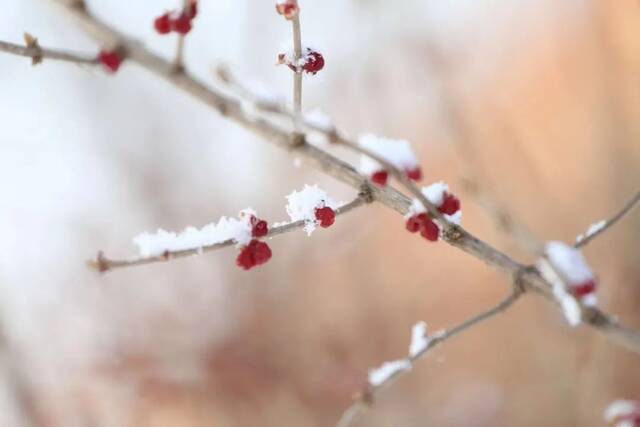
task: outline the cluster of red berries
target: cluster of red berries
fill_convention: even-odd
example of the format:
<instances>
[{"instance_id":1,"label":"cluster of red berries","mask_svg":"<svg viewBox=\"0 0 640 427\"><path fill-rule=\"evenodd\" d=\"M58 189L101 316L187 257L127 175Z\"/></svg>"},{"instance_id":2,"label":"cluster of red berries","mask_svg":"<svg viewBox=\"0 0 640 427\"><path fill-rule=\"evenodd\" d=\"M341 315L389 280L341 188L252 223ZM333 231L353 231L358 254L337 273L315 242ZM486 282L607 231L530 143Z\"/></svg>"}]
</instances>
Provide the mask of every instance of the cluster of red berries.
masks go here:
<instances>
[{"instance_id":1,"label":"cluster of red berries","mask_svg":"<svg viewBox=\"0 0 640 427\"><path fill-rule=\"evenodd\" d=\"M370 179L373 183L381 187L383 187L387 184L388 180L389 174L387 170L382 169L371 174ZM411 180L416 182L422 180L422 174L421 169L418 165L417 167L410 169L404 171L407 177Z\"/></svg>"},{"instance_id":2,"label":"cluster of red berries","mask_svg":"<svg viewBox=\"0 0 640 427\"><path fill-rule=\"evenodd\" d=\"M258 238L266 236L269 231L267 221L259 219L252 215L250 219L250 223L252 228L251 233L253 238L247 245L242 248L236 259L236 264L245 270L248 270L256 266L266 263L272 256L271 250L267 243L258 240Z\"/></svg>"},{"instance_id":3,"label":"cluster of red berries","mask_svg":"<svg viewBox=\"0 0 640 427\"><path fill-rule=\"evenodd\" d=\"M427 213L419 213L408 218L406 222L406 229L413 234L419 231L422 237L429 241L437 241L439 237L439 228L438 226ZM443 198L442 203L437 207L439 212L446 215L452 215L459 211L461 206L460 200L453 194L445 192Z\"/></svg>"},{"instance_id":4,"label":"cluster of red berries","mask_svg":"<svg viewBox=\"0 0 640 427\"><path fill-rule=\"evenodd\" d=\"M197 2L196 0L191 0L182 10L167 12L158 17L154 21L154 29L160 34L167 34L171 32L175 32L182 35L189 33L192 28L192 22L198 13Z\"/></svg>"},{"instance_id":5,"label":"cluster of red berries","mask_svg":"<svg viewBox=\"0 0 640 427\"><path fill-rule=\"evenodd\" d=\"M122 55L117 51L101 50L98 55L98 60L104 67L108 72L113 73L117 72L123 60Z\"/></svg>"},{"instance_id":6,"label":"cluster of red berries","mask_svg":"<svg viewBox=\"0 0 640 427\"><path fill-rule=\"evenodd\" d=\"M288 20L292 20L296 16L299 14L299 7L296 0L278 0L276 3L276 9L277 13L283 16Z\"/></svg>"},{"instance_id":7,"label":"cluster of red berries","mask_svg":"<svg viewBox=\"0 0 640 427\"><path fill-rule=\"evenodd\" d=\"M315 50L306 47L300 59L301 64L294 64L295 60L289 55L282 53L278 55L278 64L286 64L293 72L305 72L314 75L324 68L325 62L323 55Z\"/></svg>"},{"instance_id":8,"label":"cluster of red berries","mask_svg":"<svg viewBox=\"0 0 640 427\"><path fill-rule=\"evenodd\" d=\"M315 216L318 221L320 226L324 228L327 228L334 224L336 215L335 211L331 208L327 206L323 206L325 207L320 207L315 209Z\"/></svg>"}]
</instances>

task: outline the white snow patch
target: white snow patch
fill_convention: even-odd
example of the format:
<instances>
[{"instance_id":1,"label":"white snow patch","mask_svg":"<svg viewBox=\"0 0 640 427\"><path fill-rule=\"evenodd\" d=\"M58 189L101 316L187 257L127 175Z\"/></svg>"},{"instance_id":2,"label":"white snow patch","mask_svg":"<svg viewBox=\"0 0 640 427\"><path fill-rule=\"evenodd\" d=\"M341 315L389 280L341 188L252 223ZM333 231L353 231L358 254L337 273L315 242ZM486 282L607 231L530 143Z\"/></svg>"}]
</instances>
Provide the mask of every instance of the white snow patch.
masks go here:
<instances>
[{"instance_id":1,"label":"white snow patch","mask_svg":"<svg viewBox=\"0 0 640 427\"><path fill-rule=\"evenodd\" d=\"M629 400L616 400L607 407L604 413L604 420L608 423L616 422L615 427L625 427L627 420L618 421L619 418L631 416L635 415L640 416L640 402ZM634 426L633 422L627 425Z\"/></svg>"},{"instance_id":2,"label":"white snow patch","mask_svg":"<svg viewBox=\"0 0 640 427\"><path fill-rule=\"evenodd\" d=\"M436 207L440 207L444 200L445 194L449 192L449 188L447 184L441 181L432 184L427 187L423 187L421 190L424 196ZM405 216L405 218L409 218L417 214L427 212L427 210L419 200L414 198L408 212ZM447 220L458 225L461 224L462 214L462 210L459 210L452 215L443 215Z\"/></svg>"},{"instance_id":3,"label":"white snow patch","mask_svg":"<svg viewBox=\"0 0 640 427\"><path fill-rule=\"evenodd\" d=\"M315 209L327 206L333 209L337 209L338 205L335 201L328 197L327 193L316 185L310 186L306 184L304 189L300 191L294 191L286 197L288 202L286 206L286 210L292 221L305 220L304 230L308 233L309 237L315 229L318 223L315 216Z\"/></svg>"},{"instance_id":4,"label":"white snow patch","mask_svg":"<svg viewBox=\"0 0 640 427\"><path fill-rule=\"evenodd\" d=\"M381 137L371 134L360 135L358 141L359 145L384 159L395 167L401 171L411 170L419 166L418 161L408 141L404 140L397 140ZM377 162L369 157L362 155L359 169L362 174L369 175L385 168Z\"/></svg>"},{"instance_id":5,"label":"white snow patch","mask_svg":"<svg viewBox=\"0 0 640 427\"><path fill-rule=\"evenodd\" d=\"M549 260L553 266L567 283L569 285L579 285L594 279L594 275L580 251L574 247L558 241L549 241L545 246L545 251Z\"/></svg>"},{"instance_id":6,"label":"white snow patch","mask_svg":"<svg viewBox=\"0 0 640 427\"><path fill-rule=\"evenodd\" d=\"M601 230L606 226L607 222L606 220L602 220L600 221L590 225L584 234L582 234L578 235L576 239L576 243L579 243L597 233Z\"/></svg>"},{"instance_id":7,"label":"white snow patch","mask_svg":"<svg viewBox=\"0 0 640 427\"><path fill-rule=\"evenodd\" d=\"M313 110L304 114L304 121L310 126L323 132L331 132L336 129L330 117L318 109Z\"/></svg>"},{"instance_id":8,"label":"white snow patch","mask_svg":"<svg viewBox=\"0 0 640 427\"><path fill-rule=\"evenodd\" d=\"M379 368L369 370L368 377L369 384L374 387L376 387L384 383L391 377L402 371L407 371L411 369L411 364L409 360L405 359L402 359L383 363Z\"/></svg>"},{"instance_id":9,"label":"white snow patch","mask_svg":"<svg viewBox=\"0 0 640 427\"><path fill-rule=\"evenodd\" d=\"M196 249L200 250L206 246L230 240L240 245L246 245L252 238L251 234L252 228L250 222L251 215L257 215L251 208L241 211L238 218L221 217L218 223L211 223L199 229L192 227L188 227L180 233L171 232L160 229L155 233L144 232L134 238L133 243L138 246L140 255L144 257L161 255L167 251L173 252L183 250Z\"/></svg>"},{"instance_id":10,"label":"white snow patch","mask_svg":"<svg viewBox=\"0 0 640 427\"><path fill-rule=\"evenodd\" d=\"M430 340L427 334L427 326L425 322L422 321L415 324L412 329L411 337L411 341L409 349L409 357L412 359L421 353L428 347Z\"/></svg>"},{"instance_id":11,"label":"white snow patch","mask_svg":"<svg viewBox=\"0 0 640 427\"><path fill-rule=\"evenodd\" d=\"M579 304L576 298L567 291L566 285L562 277L560 277L551 262L545 258L541 258L537 263L537 266L541 274L546 280L552 284L554 297L560 304L564 315L569 325L574 326L580 325L582 312Z\"/></svg>"}]
</instances>

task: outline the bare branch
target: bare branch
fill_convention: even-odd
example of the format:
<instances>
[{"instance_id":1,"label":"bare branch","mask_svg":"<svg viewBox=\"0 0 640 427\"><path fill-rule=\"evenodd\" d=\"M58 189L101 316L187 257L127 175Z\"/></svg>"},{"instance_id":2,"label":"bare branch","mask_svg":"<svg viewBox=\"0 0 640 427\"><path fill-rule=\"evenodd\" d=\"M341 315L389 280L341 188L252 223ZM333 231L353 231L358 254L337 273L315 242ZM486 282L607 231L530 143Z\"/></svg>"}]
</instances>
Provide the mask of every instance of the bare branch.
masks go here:
<instances>
[{"instance_id":1,"label":"bare branch","mask_svg":"<svg viewBox=\"0 0 640 427\"><path fill-rule=\"evenodd\" d=\"M587 231L583 236L579 236L574 246L575 248L580 248L586 245L598 236L606 231L627 215L629 213L637 206L640 201L640 192L637 192L623 207L622 209L609 219L601 223L599 223L597 228L591 232Z\"/></svg>"},{"instance_id":2,"label":"bare branch","mask_svg":"<svg viewBox=\"0 0 640 427\"><path fill-rule=\"evenodd\" d=\"M100 272L105 272L120 268L137 266L169 261L175 259L196 255L235 245L237 243L232 239L205 246L175 251L165 251L162 255L143 257L139 257L128 259L109 259L100 251L95 259L87 262L89 267ZM272 237L279 235L304 227L305 221L301 220L270 228L267 237ZM365 195L360 195L354 200L339 207L335 211L336 215L341 215L361 206L367 202Z\"/></svg>"},{"instance_id":3,"label":"bare branch","mask_svg":"<svg viewBox=\"0 0 640 427\"><path fill-rule=\"evenodd\" d=\"M299 12L292 17L292 31L295 60L295 68L293 80L293 108L297 117L302 113L302 71L298 65L302 55L301 31L299 15Z\"/></svg>"},{"instance_id":4,"label":"bare branch","mask_svg":"<svg viewBox=\"0 0 640 427\"><path fill-rule=\"evenodd\" d=\"M7 42L0 41L0 51L20 56L31 58L33 65L40 63L44 59L49 59L69 62L84 65L95 65L100 63L95 55L91 57L61 50L50 49L41 47L36 39L26 33L24 38L29 40L25 46L15 44Z\"/></svg>"},{"instance_id":5,"label":"bare branch","mask_svg":"<svg viewBox=\"0 0 640 427\"><path fill-rule=\"evenodd\" d=\"M440 331L431 337L425 347L419 352L414 355L410 355L406 360L412 365L430 351L438 345L450 339L480 323L493 317L503 312L516 302L523 293L523 288L515 284L512 293L493 307L478 314L447 330ZM355 402L348 408L343 413L335 427L348 427L372 405L377 395L385 388L389 386L409 370L397 370L384 381L375 387L370 385L366 391L360 394Z\"/></svg>"}]
</instances>

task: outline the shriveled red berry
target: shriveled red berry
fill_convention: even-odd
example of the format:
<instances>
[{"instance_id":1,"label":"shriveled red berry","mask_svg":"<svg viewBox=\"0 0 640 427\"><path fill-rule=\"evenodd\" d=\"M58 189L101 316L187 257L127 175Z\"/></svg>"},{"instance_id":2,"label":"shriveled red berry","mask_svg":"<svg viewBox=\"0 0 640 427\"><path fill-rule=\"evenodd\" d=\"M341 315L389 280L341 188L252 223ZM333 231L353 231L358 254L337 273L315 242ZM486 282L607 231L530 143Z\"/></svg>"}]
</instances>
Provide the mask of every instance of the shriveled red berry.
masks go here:
<instances>
[{"instance_id":1,"label":"shriveled red berry","mask_svg":"<svg viewBox=\"0 0 640 427\"><path fill-rule=\"evenodd\" d=\"M439 227L432 219L427 217L425 222L423 221L420 234L426 239L434 242L438 240L439 236Z\"/></svg>"},{"instance_id":2,"label":"shriveled red berry","mask_svg":"<svg viewBox=\"0 0 640 427\"><path fill-rule=\"evenodd\" d=\"M121 55L117 52L103 50L99 52L98 59L99 61L109 72L114 73L118 70L123 60Z\"/></svg>"},{"instance_id":3,"label":"shriveled red berry","mask_svg":"<svg viewBox=\"0 0 640 427\"><path fill-rule=\"evenodd\" d=\"M171 20L169 16L169 13L165 13L154 20L154 27L156 31L160 34L168 34L171 30Z\"/></svg>"},{"instance_id":4,"label":"shriveled red berry","mask_svg":"<svg viewBox=\"0 0 640 427\"><path fill-rule=\"evenodd\" d=\"M183 12L175 19L171 23L171 29L176 32L180 34L184 35L190 32L192 28L191 18L188 14Z\"/></svg>"},{"instance_id":5,"label":"shriveled red berry","mask_svg":"<svg viewBox=\"0 0 640 427\"><path fill-rule=\"evenodd\" d=\"M406 224L406 228L409 232L414 233L418 232L420 230L422 223L420 219L419 220L417 215L415 215L407 219Z\"/></svg>"},{"instance_id":6,"label":"shriveled red berry","mask_svg":"<svg viewBox=\"0 0 640 427\"><path fill-rule=\"evenodd\" d=\"M263 220L260 220L254 217L252 217L252 237L263 237L267 235L268 233L268 225L267 221Z\"/></svg>"},{"instance_id":7,"label":"shriveled red berry","mask_svg":"<svg viewBox=\"0 0 640 427\"><path fill-rule=\"evenodd\" d=\"M273 256L270 247L265 243L254 239L247 245L242 248L236 259L236 264L243 269L248 270L258 265L264 264Z\"/></svg>"},{"instance_id":8,"label":"shriveled red berry","mask_svg":"<svg viewBox=\"0 0 640 427\"><path fill-rule=\"evenodd\" d=\"M579 298L583 297L592 293L596 290L596 284L594 280L590 280L576 286L571 286L571 292L575 297Z\"/></svg>"},{"instance_id":9,"label":"shriveled red berry","mask_svg":"<svg viewBox=\"0 0 640 427\"><path fill-rule=\"evenodd\" d=\"M406 174L409 179L414 181L418 181L422 179L422 175L421 168L419 167L415 167L417 168L410 169L406 171Z\"/></svg>"},{"instance_id":10,"label":"shriveled red berry","mask_svg":"<svg viewBox=\"0 0 640 427\"><path fill-rule=\"evenodd\" d=\"M444 197L443 202L437 209L442 213L448 215L452 215L456 213L460 209L461 205L460 200L454 195L449 193L445 193Z\"/></svg>"},{"instance_id":11,"label":"shriveled red berry","mask_svg":"<svg viewBox=\"0 0 640 427\"><path fill-rule=\"evenodd\" d=\"M302 68L308 73L315 75L316 73L324 68L325 62L323 56L319 52L308 49L305 63Z\"/></svg>"},{"instance_id":12,"label":"shriveled red berry","mask_svg":"<svg viewBox=\"0 0 640 427\"><path fill-rule=\"evenodd\" d=\"M256 240L252 240L249 246L253 252L253 256L255 261L255 265L260 265L265 263L270 260L272 256L272 252L270 248L267 243Z\"/></svg>"},{"instance_id":13,"label":"shriveled red berry","mask_svg":"<svg viewBox=\"0 0 640 427\"><path fill-rule=\"evenodd\" d=\"M381 187L385 186L388 180L388 173L386 170L382 170L376 172L372 174L370 178L373 183Z\"/></svg>"},{"instance_id":14,"label":"shriveled red berry","mask_svg":"<svg viewBox=\"0 0 640 427\"><path fill-rule=\"evenodd\" d=\"M315 216L318 221L320 221L320 227L327 228L334 224L335 220L335 211L331 208L327 206L315 209Z\"/></svg>"},{"instance_id":15,"label":"shriveled red berry","mask_svg":"<svg viewBox=\"0 0 640 427\"><path fill-rule=\"evenodd\" d=\"M294 17L299 13L299 8L296 0L279 0L276 4L276 9L277 13L283 16L290 21Z\"/></svg>"}]
</instances>

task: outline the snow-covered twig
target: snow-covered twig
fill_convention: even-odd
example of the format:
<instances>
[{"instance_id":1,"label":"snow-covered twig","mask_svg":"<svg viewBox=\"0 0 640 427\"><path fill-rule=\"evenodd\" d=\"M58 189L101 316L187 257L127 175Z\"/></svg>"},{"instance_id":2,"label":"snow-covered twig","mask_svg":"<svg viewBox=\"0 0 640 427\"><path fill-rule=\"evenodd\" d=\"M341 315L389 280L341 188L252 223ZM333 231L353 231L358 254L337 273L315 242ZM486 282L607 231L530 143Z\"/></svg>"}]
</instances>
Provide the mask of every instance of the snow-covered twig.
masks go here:
<instances>
[{"instance_id":1,"label":"snow-covered twig","mask_svg":"<svg viewBox=\"0 0 640 427\"><path fill-rule=\"evenodd\" d=\"M584 235L580 235L576 240L575 247L580 248L586 245L591 241L614 225L634 209L640 202L640 190L624 205L620 211L607 220L604 220L590 226Z\"/></svg>"},{"instance_id":2,"label":"snow-covered twig","mask_svg":"<svg viewBox=\"0 0 640 427\"><path fill-rule=\"evenodd\" d=\"M411 366L436 346L473 327L474 326L503 312L518 300L524 291L518 282L513 288L513 292L506 298L490 309L482 312L447 330L440 331L432 336L424 337L424 342L417 337L421 324L417 324L412 332L412 338L409 355L405 358L394 362L388 362L377 371L373 371L377 376L377 381L372 382L370 377L369 385L367 389L359 395L352 405L345 410L335 427L348 427L371 406L375 398L383 388L387 387L402 375L410 371Z\"/></svg>"},{"instance_id":3,"label":"snow-covered twig","mask_svg":"<svg viewBox=\"0 0 640 427\"><path fill-rule=\"evenodd\" d=\"M220 242L186 249L176 250L167 250L159 255L144 256L127 259L111 259L107 257L100 251L96 258L87 262L88 266L100 272L105 272L120 268L144 265L172 260L200 254L228 247L233 246L238 242L231 238ZM269 231L266 237L272 237L305 227L307 221L303 220L299 220L269 228ZM336 215L341 215L361 206L366 203L366 198L362 196L358 196L354 200L339 207L335 211Z\"/></svg>"}]
</instances>

